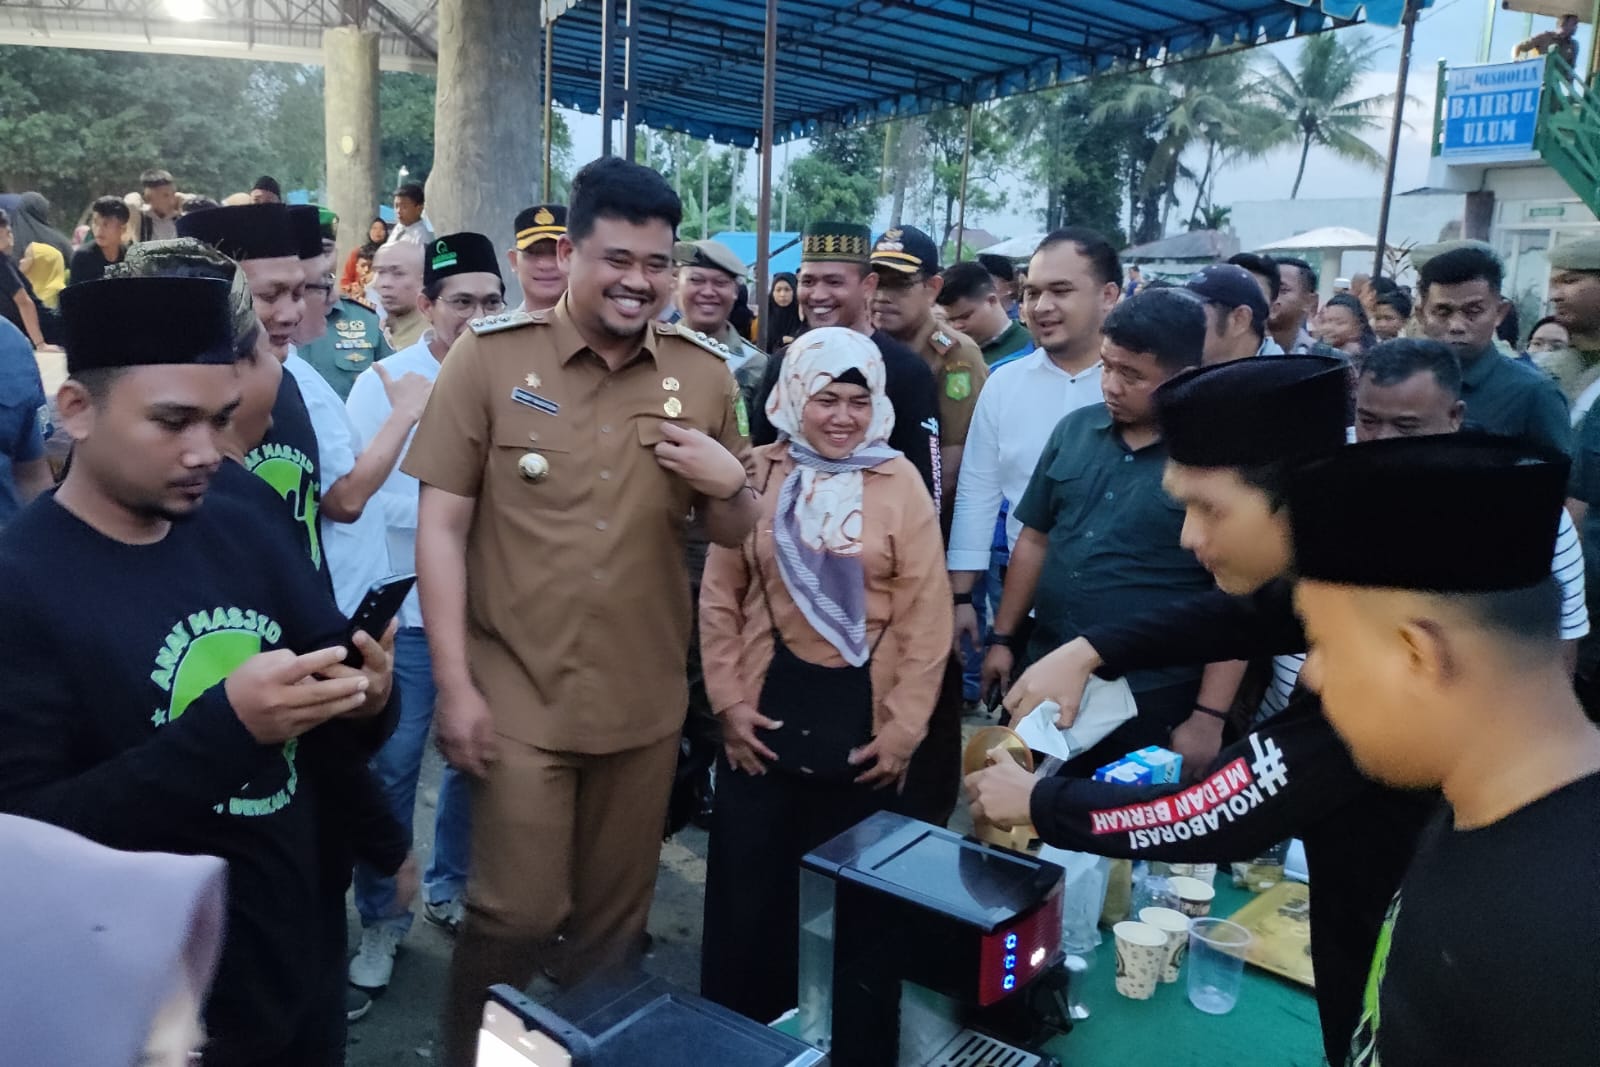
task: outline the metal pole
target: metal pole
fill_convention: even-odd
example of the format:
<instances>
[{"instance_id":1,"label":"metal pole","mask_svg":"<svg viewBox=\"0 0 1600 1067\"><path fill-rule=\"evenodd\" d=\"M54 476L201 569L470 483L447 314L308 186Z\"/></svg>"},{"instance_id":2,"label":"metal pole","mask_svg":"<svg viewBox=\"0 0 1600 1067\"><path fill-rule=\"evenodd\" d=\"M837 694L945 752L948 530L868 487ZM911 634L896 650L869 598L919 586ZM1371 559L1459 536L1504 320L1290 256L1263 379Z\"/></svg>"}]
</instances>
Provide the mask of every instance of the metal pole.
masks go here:
<instances>
[{"instance_id":1,"label":"metal pole","mask_svg":"<svg viewBox=\"0 0 1600 1067\"><path fill-rule=\"evenodd\" d=\"M960 261L963 255L962 251L965 231L966 206L970 166L970 160L974 118L974 104L970 101L967 106L960 180L958 220L954 256L956 261Z\"/></svg>"},{"instance_id":2,"label":"metal pole","mask_svg":"<svg viewBox=\"0 0 1600 1067\"><path fill-rule=\"evenodd\" d=\"M1499 8L1499 0L1485 0L1486 4L1483 27L1477 58L1477 63L1487 63L1491 61L1495 18Z\"/></svg>"},{"instance_id":3,"label":"metal pole","mask_svg":"<svg viewBox=\"0 0 1600 1067\"><path fill-rule=\"evenodd\" d=\"M729 231L737 231L737 197L739 174L742 157L737 147L730 145L729 150L730 162Z\"/></svg>"},{"instance_id":4,"label":"metal pole","mask_svg":"<svg viewBox=\"0 0 1600 1067\"><path fill-rule=\"evenodd\" d=\"M787 214L790 183L789 166L790 142L786 141L784 145L784 167L780 206L780 219L779 230L787 233Z\"/></svg>"},{"instance_id":5,"label":"metal pole","mask_svg":"<svg viewBox=\"0 0 1600 1067\"><path fill-rule=\"evenodd\" d=\"M624 57L622 105L624 156L632 162L636 154L637 122L634 74L634 63L636 47L636 33L634 25L635 0L626 0L624 15L626 22L622 35L623 39Z\"/></svg>"},{"instance_id":6,"label":"metal pole","mask_svg":"<svg viewBox=\"0 0 1600 1067\"><path fill-rule=\"evenodd\" d=\"M766 0L765 26L763 48L763 85L760 174L759 179L756 267L753 296L764 317L768 288L769 253L771 225L772 174L775 98L775 64L777 45L778 0ZM764 348L767 323L763 322L761 340Z\"/></svg>"},{"instance_id":7,"label":"metal pole","mask_svg":"<svg viewBox=\"0 0 1600 1067\"><path fill-rule=\"evenodd\" d=\"M601 24L600 115L602 122L602 156L613 155L613 141L611 115L613 95L615 32L615 12L616 0L601 0Z\"/></svg>"},{"instance_id":8,"label":"metal pole","mask_svg":"<svg viewBox=\"0 0 1600 1067\"><path fill-rule=\"evenodd\" d=\"M1596 46L1600 44L1600 0L1596 0L1591 10L1591 37L1590 48L1586 70L1586 81L1590 83L1594 81L1597 70L1600 70L1600 56L1596 56Z\"/></svg>"},{"instance_id":9,"label":"metal pole","mask_svg":"<svg viewBox=\"0 0 1600 1067\"><path fill-rule=\"evenodd\" d=\"M1418 12L1416 0L1406 0L1403 18L1403 36L1394 112L1376 242L1373 277L1383 274L1385 252L1399 143L1402 127L1413 41Z\"/></svg>"},{"instance_id":10,"label":"metal pole","mask_svg":"<svg viewBox=\"0 0 1600 1067\"><path fill-rule=\"evenodd\" d=\"M708 140L703 142L702 161L701 212L701 226L700 239L709 239L709 177L711 142Z\"/></svg>"},{"instance_id":11,"label":"metal pole","mask_svg":"<svg viewBox=\"0 0 1600 1067\"><path fill-rule=\"evenodd\" d=\"M552 183L553 129L552 73L553 61L553 41L554 21L545 23L544 32L544 69L543 74L544 88L543 111L543 154L541 196L547 203L553 200Z\"/></svg>"}]
</instances>

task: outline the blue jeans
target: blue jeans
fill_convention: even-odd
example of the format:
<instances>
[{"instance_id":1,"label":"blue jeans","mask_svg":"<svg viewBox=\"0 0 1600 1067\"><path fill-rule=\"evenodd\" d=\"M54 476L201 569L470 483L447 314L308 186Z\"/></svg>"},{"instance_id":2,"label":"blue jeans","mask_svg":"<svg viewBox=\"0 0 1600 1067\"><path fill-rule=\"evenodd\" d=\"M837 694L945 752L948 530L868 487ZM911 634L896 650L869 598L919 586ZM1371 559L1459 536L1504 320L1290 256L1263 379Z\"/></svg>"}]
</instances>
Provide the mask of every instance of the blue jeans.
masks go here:
<instances>
[{"instance_id":1,"label":"blue jeans","mask_svg":"<svg viewBox=\"0 0 1600 1067\"><path fill-rule=\"evenodd\" d=\"M369 764L389 803L391 811L409 833L413 825L418 779L437 695L424 629L409 626L396 632L394 659L394 684L401 703L399 720L392 735ZM435 837L432 856L423 880L423 896L428 903L444 903L464 895L470 851L470 813L468 780L447 765L441 780L435 817ZM383 922L409 930L413 917L410 911L393 917L395 882L358 862L354 874L354 899L364 927Z\"/></svg>"},{"instance_id":2,"label":"blue jeans","mask_svg":"<svg viewBox=\"0 0 1600 1067\"><path fill-rule=\"evenodd\" d=\"M1003 587L1004 573L1009 561L1009 551L1004 548L991 549L989 569L979 575L972 588L973 607L977 614L980 634L986 636L997 613ZM981 682L981 666L987 648L981 644L975 649L968 638L962 638L963 673L963 698L971 703L981 700L987 695L980 692Z\"/></svg>"}]
</instances>

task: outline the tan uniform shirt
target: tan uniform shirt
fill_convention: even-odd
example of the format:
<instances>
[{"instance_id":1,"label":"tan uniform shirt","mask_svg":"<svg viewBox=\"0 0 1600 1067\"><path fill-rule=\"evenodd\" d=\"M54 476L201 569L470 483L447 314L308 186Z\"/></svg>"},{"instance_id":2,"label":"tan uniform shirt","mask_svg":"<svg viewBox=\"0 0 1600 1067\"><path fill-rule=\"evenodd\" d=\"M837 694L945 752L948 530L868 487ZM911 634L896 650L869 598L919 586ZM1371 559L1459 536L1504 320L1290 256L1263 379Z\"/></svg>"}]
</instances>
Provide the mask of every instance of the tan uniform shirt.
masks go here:
<instances>
[{"instance_id":1,"label":"tan uniform shirt","mask_svg":"<svg viewBox=\"0 0 1600 1067\"><path fill-rule=\"evenodd\" d=\"M493 710L497 731L524 743L551 750L606 754L645 745L680 730L687 702L685 667L690 621L683 529L695 495L682 479L659 466L654 453L665 420L700 429L736 453L745 443L734 382L723 360L662 323L651 323L636 358L615 372L588 348L572 321L566 298L553 310L512 315L513 329L477 324L451 348L401 469L425 484L478 501L467 545L468 656L472 673ZM547 459L549 471L539 482L524 478L518 463L531 450Z\"/></svg>"},{"instance_id":2,"label":"tan uniform shirt","mask_svg":"<svg viewBox=\"0 0 1600 1067\"><path fill-rule=\"evenodd\" d=\"M893 723L919 739L924 735L944 675L952 638L951 596L941 540L931 499L916 468L902 456L865 472L861 540L866 589L866 636L869 647L876 646L870 662L876 732ZM772 530L779 492L793 465L784 442L754 450L754 484L762 490L758 522L742 548L712 547L702 583L700 609L701 648L707 693L717 714L743 700L756 708L773 651L771 625L757 574L764 578L777 628L790 651L806 661L833 668L846 665L836 649L812 627L791 597L778 569ZM751 565L751 551L759 552L760 572Z\"/></svg>"},{"instance_id":3,"label":"tan uniform shirt","mask_svg":"<svg viewBox=\"0 0 1600 1067\"><path fill-rule=\"evenodd\" d=\"M924 358L934 373L939 393L940 419L940 443L945 446L964 446L980 389L989 375L981 348L965 335L937 322L930 316L929 320L907 344Z\"/></svg>"}]
</instances>

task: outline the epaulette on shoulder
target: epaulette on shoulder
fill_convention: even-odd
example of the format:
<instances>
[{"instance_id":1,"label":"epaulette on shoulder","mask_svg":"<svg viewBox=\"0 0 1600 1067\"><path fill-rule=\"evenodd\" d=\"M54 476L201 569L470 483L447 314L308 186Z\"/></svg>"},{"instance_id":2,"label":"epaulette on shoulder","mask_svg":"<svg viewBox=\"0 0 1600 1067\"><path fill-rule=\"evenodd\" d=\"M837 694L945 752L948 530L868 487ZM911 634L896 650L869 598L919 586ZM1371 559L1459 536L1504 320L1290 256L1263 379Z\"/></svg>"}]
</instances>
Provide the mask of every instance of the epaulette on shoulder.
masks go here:
<instances>
[{"instance_id":1,"label":"epaulette on shoulder","mask_svg":"<svg viewBox=\"0 0 1600 1067\"><path fill-rule=\"evenodd\" d=\"M669 324L663 323L658 325L658 332L665 334L674 334L725 361L731 359L734 354L720 341L701 331L694 331L681 322Z\"/></svg>"},{"instance_id":2,"label":"epaulette on shoulder","mask_svg":"<svg viewBox=\"0 0 1600 1067\"><path fill-rule=\"evenodd\" d=\"M957 347L957 343L954 337L944 329L940 328L935 330L930 340L942 355Z\"/></svg>"},{"instance_id":3,"label":"epaulette on shoulder","mask_svg":"<svg viewBox=\"0 0 1600 1067\"><path fill-rule=\"evenodd\" d=\"M547 322L547 316L542 312L517 311L488 316L474 320L469 325L474 335L482 336Z\"/></svg>"}]
</instances>

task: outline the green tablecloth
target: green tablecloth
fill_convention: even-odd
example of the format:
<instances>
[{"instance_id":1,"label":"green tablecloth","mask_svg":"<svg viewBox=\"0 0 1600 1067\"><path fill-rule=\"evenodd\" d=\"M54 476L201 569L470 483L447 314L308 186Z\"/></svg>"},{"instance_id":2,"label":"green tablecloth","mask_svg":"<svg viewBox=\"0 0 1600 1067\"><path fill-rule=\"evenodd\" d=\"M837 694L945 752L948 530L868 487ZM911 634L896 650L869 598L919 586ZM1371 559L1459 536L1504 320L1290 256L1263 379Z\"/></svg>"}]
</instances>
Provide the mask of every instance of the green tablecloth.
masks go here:
<instances>
[{"instance_id":1,"label":"green tablecloth","mask_svg":"<svg viewBox=\"0 0 1600 1067\"><path fill-rule=\"evenodd\" d=\"M1207 1015L1189 1004L1186 991L1187 966L1177 983L1160 985L1150 1001L1134 1001L1115 993L1115 959L1111 933L1103 930L1104 942L1091 956L1091 969L1083 976L1081 999L1092 1015L1075 1025L1074 1031L1046 1047L1067 1067L1322 1067L1326 1067L1315 1000L1310 990L1246 964L1241 994L1235 1008L1225 1016ZM1223 918L1232 914L1250 900L1249 892L1233 888L1225 870L1217 873L1212 914Z\"/></svg>"}]
</instances>

